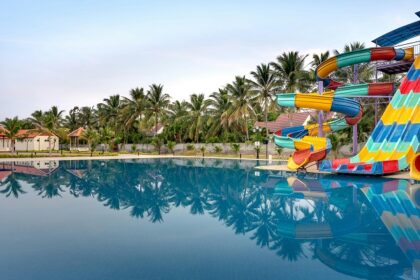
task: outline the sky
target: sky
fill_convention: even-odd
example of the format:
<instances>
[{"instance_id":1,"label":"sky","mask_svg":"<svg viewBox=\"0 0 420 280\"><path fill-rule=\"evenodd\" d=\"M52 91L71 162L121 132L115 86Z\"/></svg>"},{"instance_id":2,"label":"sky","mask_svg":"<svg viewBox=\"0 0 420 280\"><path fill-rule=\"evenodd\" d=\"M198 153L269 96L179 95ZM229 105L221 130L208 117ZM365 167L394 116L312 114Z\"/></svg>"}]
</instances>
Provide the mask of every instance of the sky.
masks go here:
<instances>
[{"instance_id":1,"label":"sky","mask_svg":"<svg viewBox=\"0 0 420 280\"><path fill-rule=\"evenodd\" d=\"M34 110L47 110L54 105L68 112L73 106L93 106L114 93L126 96L131 88L140 87L148 88L151 83L164 84L164 89L174 100L188 99L192 93L203 93L208 95L232 81L236 75L248 75L258 64L272 61L283 52L297 50L303 54L310 54L333 49L342 49L345 44L355 41L365 42L367 46L372 46L371 40L402 25L418 20L414 13L419 10L418 0L386 0L370 1L364 0L328 1L299 0L291 1L222 1L218 0L206 1L125 1L88 0L50 1L0 0L0 120L6 117L28 117Z\"/></svg>"}]
</instances>

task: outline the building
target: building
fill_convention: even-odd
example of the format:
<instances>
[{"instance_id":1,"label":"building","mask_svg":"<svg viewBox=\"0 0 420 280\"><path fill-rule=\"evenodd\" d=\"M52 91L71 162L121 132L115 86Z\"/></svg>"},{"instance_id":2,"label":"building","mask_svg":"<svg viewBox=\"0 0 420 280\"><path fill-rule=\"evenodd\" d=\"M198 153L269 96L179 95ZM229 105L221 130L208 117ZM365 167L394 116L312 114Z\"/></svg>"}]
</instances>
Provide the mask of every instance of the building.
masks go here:
<instances>
[{"instance_id":1,"label":"building","mask_svg":"<svg viewBox=\"0 0 420 280\"><path fill-rule=\"evenodd\" d=\"M82 127L80 127L70 133L68 135L70 141L70 145L69 146L70 150L81 151L88 151L89 149L87 141L84 137L83 135L85 131L86 130Z\"/></svg>"},{"instance_id":2,"label":"building","mask_svg":"<svg viewBox=\"0 0 420 280\"><path fill-rule=\"evenodd\" d=\"M5 151L10 151L11 142L10 139L8 139L6 135L8 132L4 127L0 126L0 152Z\"/></svg>"},{"instance_id":3,"label":"building","mask_svg":"<svg viewBox=\"0 0 420 280\"><path fill-rule=\"evenodd\" d=\"M316 118L317 111L312 110L303 111L290 113L284 113L279 115L275 121L271 121L266 123L263 121L257 121L254 125L254 127L263 128L268 128L270 135L282 129L289 127L305 125L309 124L312 118ZM334 114L333 112L328 112L324 114L324 122L332 118Z\"/></svg>"},{"instance_id":4,"label":"building","mask_svg":"<svg viewBox=\"0 0 420 280\"><path fill-rule=\"evenodd\" d=\"M31 129L27 130L23 129L18 131L16 135L15 146L15 151L45 151L49 150L51 140L51 150L59 150L59 138L52 133L41 131L35 129ZM8 131L4 127L0 127L0 151L10 151L11 147L11 140L6 135Z\"/></svg>"},{"instance_id":5,"label":"building","mask_svg":"<svg viewBox=\"0 0 420 280\"><path fill-rule=\"evenodd\" d=\"M156 136L162 134L164 130L164 125L162 123L158 123L155 127L155 125L148 131L146 133L147 136Z\"/></svg>"}]
</instances>

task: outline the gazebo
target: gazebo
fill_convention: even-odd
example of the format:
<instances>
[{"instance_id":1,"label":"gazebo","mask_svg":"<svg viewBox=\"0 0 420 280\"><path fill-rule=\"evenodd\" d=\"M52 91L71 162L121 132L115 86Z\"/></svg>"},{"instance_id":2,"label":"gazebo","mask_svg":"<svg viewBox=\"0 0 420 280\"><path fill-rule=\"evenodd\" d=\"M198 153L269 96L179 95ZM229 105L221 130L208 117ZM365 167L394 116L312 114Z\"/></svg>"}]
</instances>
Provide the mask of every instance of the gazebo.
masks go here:
<instances>
[{"instance_id":1,"label":"gazebo","mask_svg":"<svg viewBox=\"0 0 420 280\"><path fill-rule=\"evenodd\" d=\"M70 150L88 150L87 143L86 139L83 136L83 134L85 130L83 127L80 127L70 133L68 135L70 142L70 147L69 145Z\"/></svg>"}]
</instances>

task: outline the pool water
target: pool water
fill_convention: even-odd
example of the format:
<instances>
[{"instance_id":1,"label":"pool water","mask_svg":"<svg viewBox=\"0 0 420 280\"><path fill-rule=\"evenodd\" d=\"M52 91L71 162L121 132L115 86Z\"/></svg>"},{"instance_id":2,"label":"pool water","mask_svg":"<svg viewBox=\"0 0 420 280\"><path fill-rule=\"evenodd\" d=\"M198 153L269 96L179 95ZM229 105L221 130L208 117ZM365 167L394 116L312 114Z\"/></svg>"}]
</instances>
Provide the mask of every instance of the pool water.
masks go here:
<instances>
[{"instance_id":1,"label":"pool water","mask_svg":"<svg viewBox=\"0 0 420 280\"><path fill-rule=\"evenodd\" d=\"M140 160L76 161L21 163L0 163L0 238L2 242L0 253L0 279L347 279L358 278L381 279L419 279L420 265L420 209L420 186L403 180L390 180L362 177L302 175L258 171L254 168L257 162L245 161L186 159L150 159Z\"/></svg>"}]
</instances>

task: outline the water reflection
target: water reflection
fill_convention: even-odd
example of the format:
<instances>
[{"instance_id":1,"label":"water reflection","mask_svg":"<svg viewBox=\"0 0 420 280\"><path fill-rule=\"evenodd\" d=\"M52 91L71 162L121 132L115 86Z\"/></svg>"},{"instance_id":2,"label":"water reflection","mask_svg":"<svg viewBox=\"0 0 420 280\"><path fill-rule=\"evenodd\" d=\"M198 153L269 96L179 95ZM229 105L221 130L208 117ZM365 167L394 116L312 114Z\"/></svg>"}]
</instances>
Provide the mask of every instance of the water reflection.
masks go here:
<instances>
[{"instance_id":1,"label":"water reflection","mask_svg":"<svg viewBox=\"0 0 420 280\"><path fill-rule=\"evenodd\" d=\"M188 208L192 215L208 214L221 221L236 233L246 235L259 246L275 252L282 260L294 262L304 258L318 260L328 267L345 274L365 278L394 278L398 277L413 278L418 277L420 255L419 185L400 180L337 176L287 176L255 171L253 162L210 160L164 160L115 161L79 161L36 163L16 163L0 164L0 193L7 198L18 198L32 191L41 197L51 199L69 194L74 197L95 197L98 202L111 209L128 211L133 218L146 219L153 223L165 221L165 215L178 206Z\"/></svg>"}]
</instances>

